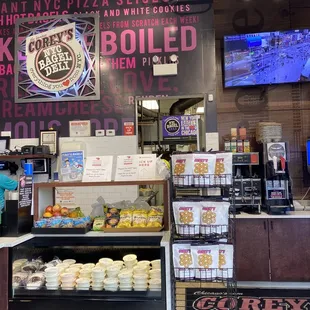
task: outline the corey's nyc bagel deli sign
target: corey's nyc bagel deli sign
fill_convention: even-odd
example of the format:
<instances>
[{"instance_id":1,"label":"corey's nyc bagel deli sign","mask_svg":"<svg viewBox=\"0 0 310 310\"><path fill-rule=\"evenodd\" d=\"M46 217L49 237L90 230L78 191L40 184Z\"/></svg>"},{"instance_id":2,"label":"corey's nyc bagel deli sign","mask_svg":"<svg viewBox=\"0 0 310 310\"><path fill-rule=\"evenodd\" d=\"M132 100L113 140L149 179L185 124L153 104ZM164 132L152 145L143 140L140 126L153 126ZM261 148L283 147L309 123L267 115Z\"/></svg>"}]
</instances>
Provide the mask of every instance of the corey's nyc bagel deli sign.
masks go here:
<instances>
[{"instance_id":1,"label":"corey's nyc bagel deli sign","mask_svg":"<svg viewBox=\"0 0 310 310\"><path fill-rule=\"evenodd\" d=\"M85 64L85 58L82 47L75 37L76 32L75 23L71 23L66 25L54 28L54 29L31 36L26 39L26 66L29 77L36 86L41 89L46 91L55 92L63 91L73 86L80 78L83 72Z\"/></svg>"}]
</instances>

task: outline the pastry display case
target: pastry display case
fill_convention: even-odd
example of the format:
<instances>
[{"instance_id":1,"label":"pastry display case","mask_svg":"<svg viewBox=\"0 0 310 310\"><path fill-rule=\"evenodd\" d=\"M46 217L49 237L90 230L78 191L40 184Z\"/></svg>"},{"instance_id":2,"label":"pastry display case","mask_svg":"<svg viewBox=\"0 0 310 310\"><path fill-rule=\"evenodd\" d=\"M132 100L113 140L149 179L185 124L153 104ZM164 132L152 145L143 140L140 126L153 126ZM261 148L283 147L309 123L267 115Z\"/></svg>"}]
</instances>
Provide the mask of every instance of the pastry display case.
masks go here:
<instances>
[{"instance_id":1,"label":"pastry display case","mask_svg":"<svg viewBox=\"0 0 310 310\"><path fill-rule=\"evenodd\" d=\"M9 310L21 309L25 310L42 309L65 309L84 310L91 301L92 308L97 309L104 307L118 309L166 309L166 250L161 244L163 233L157 233L141 234L137 233L129 236L120 236L120 234L108 234L88 233L91 235L67 236L38 236L10 249L9 258L10 263L9 288Z\"/></svg>"}]
</instances>

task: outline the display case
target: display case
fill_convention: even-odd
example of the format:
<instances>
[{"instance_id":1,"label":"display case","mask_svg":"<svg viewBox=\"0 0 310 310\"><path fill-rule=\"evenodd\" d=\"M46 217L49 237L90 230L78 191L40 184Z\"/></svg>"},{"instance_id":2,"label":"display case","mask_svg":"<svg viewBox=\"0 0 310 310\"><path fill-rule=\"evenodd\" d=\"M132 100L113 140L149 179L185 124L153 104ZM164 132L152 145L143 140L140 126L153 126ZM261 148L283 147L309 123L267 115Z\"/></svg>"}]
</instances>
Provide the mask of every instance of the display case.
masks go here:
<instances>
[{"instance_id":1,"label":"display case","mask_svg":"<svg viewBox=\"0 0 310 310\"><path fill-rule=\"evenodd\" d=\"M66 183L62 182L42 183L34 184L34 215L35 221L41 216L45 206L55 203L55 188L73 187L136 186L138 196L138 185L156 185L162 188L164 209L163 226L156 231L152 228L120 229L115 228L110 230L97 232L91 231L78 234L71 228L59 228L57 234L46 233L44 229L36 232L32 239L10 249L9 258L9 310L56 309L54 308L65 309L84 310L89 307L96 309L133 309L137 310L144 309L157 310L171 309L169 305L171 292L170 279L170 256L169 247L170 243L169 220L169 181L165 180L148 181L110 182L74 182ZM93 282L98 282L92 270L85 276L88 280L84 282L84 273L81 266L75 271L71 270L75 276L68 289L63 273L68 273L68 266L54 277L52 286L47 272L40 279L40 269L31 270L35 275L32 281L31 274L25 279L20 279L26 276L15 275L20 271L16 267L16 261L23 259L30 261L40 258L44 263L52 262L55 257L61 260L74 259L78 264L95 264L100 270L101 266L99 260L103 258L109 258L120 263L124 256L134 253L139 261L147 261L160 260L158 267L148 265L140 280L135 271L123 286L119 276L123 269L119 270L114 274L112 266L106 266L98 288ZM134 269L128 267L124 261L121 268L128 269ZM89 282L87 288L78 284ZM156 269L153 273L147 270L151 268ZM109 286L109 282L115 282L115 285Z\"/></svg>"},{"instance_id":2,"label":"display case","mask_svg":"<svg viewBox=\"0 0 310 310\"><path fill-rule=\"evenodd\" d=\"M42 309L66 309L83 310L90 306L94 309L123 309L123 308L140 310L145 309L166 309L166 268L171 268L166 263L167 257L166 244L161 244L164 234L163 232L142 234L136 233L124 235L105 233L103 237L102 234L93 232L86 235L72 236L37 236L30 240L10 249L9 258L10 265L9 286L9 309L14 310L21 309L25 310ZM105 289L97 290L90 288L86 290L81 290L74 288L71 290L65 290L60 287L57 289L47 289L45 280L39 288L31 289L23 282L19 285L16 284L16 279L12 277L13 273L13 262L22 259L26 259L29 261L40 258L45 262L50 262L56 257L62 260L69 259L73 259L82 264L92 263L96 264L101 258L109 258L119 261L127 254L135 254L139 260L146 260L150 261L160 259L161 269L161 289L157 289L153 290L149 288L143 291L139 291L132 289L123 291L119 288L115 291L109 291Z\"/></svg>"}]
</instances>

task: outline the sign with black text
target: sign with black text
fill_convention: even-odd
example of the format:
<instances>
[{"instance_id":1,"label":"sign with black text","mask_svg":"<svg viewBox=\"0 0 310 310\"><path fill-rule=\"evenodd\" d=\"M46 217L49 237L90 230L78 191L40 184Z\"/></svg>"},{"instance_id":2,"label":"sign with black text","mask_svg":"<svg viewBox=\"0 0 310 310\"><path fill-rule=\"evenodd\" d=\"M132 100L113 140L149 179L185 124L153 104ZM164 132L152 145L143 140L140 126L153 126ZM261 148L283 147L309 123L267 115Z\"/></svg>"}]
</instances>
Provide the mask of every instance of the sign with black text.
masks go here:
<instances>
[{"instance_id":1,"label":"sign with black text","mask_svg":"<svg viewBox=\"0 0 310 310\"><path fill-rule=\"evenodd\" d=\"M106 182L111 181L112 177L113 157L114 156L88 156L90 157L86 157L86 163L85 167L82 181L85 182Z\"/></svg>"},{"instance_id":2,"label":"sign with black text","mask_svg":"<svg viewBox=\"0 0 310 310\"><path fill-rule=\"evenodd\" d=\"M76 39L75 37L76 29L76 23L70 23L70 24L55 28L51 30L27 37L26 42L26 63L28 75L35 85L41 89L53 92L66 90L75 84L79 79L83 72L85 64L85 58L82 47Z\"/></svg>"},{"instance_id":3,"label":"sign with black text","mask_svg":"<svg viewBox=\"0 0 310 310\"><path fill-rule=\"evenodd\" d=\"M247 310L285 310L289 309L300 310L310 310L310 297L309 290L299 290L291 289L287 290L283 289L238 289L237 296L238 309ZM219 289L204 289L186 288L186 310L194 309L197 310L205 310L228 309L230 300L227 296L227 292Z\"/></svg>"},{"instance_id":4,"label":"sign with black text","mask_svg":"<svg viewBox=\"0 0 310 310\"><path fill-rule=\"evenodd\" d=\"M15 103L46 102L82 100L91 100L100 99L99 50L99 16L96 14L82 14L77 16L73 15L59 16L39 18L34 23L32 18L21 18L16 21L15 41L16 45L15 58L16 69L15 82ZM54 126L45 126L46 129Z\"/></svg>"},{"instance_id":5,"label":"sign with black text","mask_svg":"<svg viewBox=\"0 0 310 310\"><path fill-rule=\"evenodd\" d=\"M162 123L163 139L176 138L194 137L197 136L198 128L198 116L196 115L183 115L181 116L164 116L162 119Z\"/></svg>"},{"instance_id":6,"label":"sign with black text","mask_svg":"<svg viewBox=\"0 0 310 310\"><path fill-rule=\"evenodd\" d=\"M32 207L33 184L33 180L32 176L28 176L22 175L19 179L19 208L30 207Z\"/></svg>"}]
</instances>

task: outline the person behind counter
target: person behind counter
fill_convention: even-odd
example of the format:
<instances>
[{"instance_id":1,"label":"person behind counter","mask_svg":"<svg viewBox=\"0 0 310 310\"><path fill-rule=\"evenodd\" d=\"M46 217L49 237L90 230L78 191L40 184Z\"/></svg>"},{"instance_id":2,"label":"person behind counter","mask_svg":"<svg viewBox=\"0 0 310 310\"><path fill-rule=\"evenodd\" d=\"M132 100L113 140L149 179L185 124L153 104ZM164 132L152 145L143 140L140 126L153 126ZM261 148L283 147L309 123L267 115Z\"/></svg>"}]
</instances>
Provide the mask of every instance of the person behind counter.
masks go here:
<instances>
[{"instance_id":1,"label":"person behind counter","mask_svg":"<svg viewBox=\"0 0 310 310\"><path fill-rule=\"evenodd\" d=\"M17 189L18 187L18 182L6 176L7 175L0 174L0 215L5 205L5 194L4 196L5 190L13 191Z\"/></svg>"}]
</instances>

